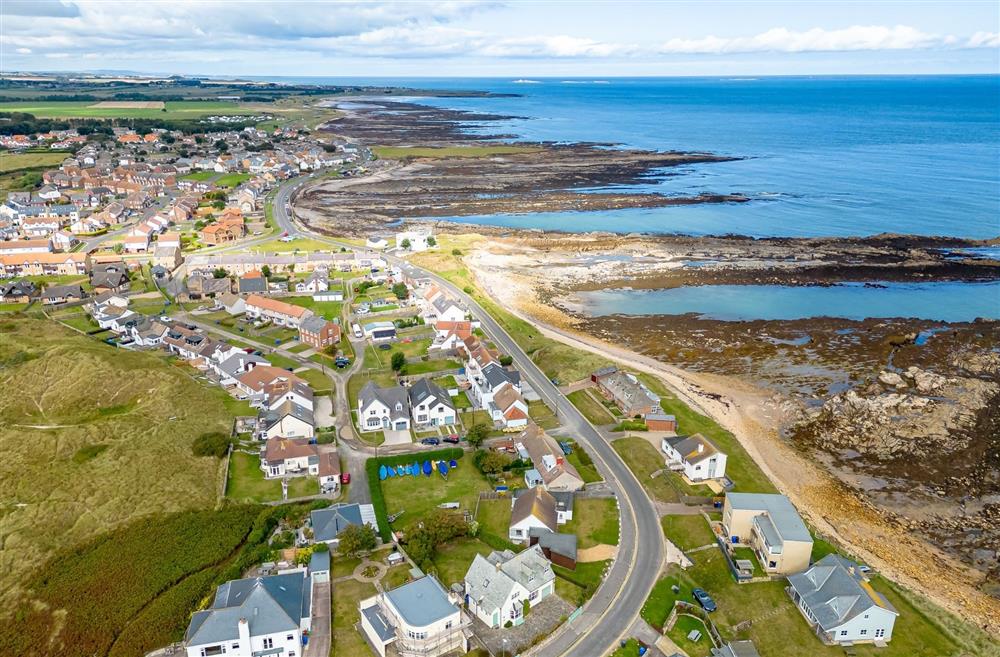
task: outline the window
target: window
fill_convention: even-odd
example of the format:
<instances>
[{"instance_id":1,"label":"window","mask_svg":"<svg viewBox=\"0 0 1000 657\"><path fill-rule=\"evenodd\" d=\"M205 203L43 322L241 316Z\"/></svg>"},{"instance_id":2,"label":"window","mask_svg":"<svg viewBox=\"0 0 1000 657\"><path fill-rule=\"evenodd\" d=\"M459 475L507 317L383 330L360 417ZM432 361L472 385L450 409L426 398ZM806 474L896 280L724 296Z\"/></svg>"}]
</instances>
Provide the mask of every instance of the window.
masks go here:
<instances>
[{"instance_id":1,"label":"window","mask_svg":"<svg viewBox=\"0 0 1000 657\"><path fill-rule=\"evenodd\" d=\"M286 640L289 641L293 641L294 639L294 635L290 634L286 636Z\"/></svg>"},{"instance_id":2,"label":"window","mask_svg":"<svg viewBox=\"0 0 1000 657\"><path fill-rule=\"evenodd\" d=\"M860 635L863 636L867 635L867 629L864 629L860 630Z\"/></svg>"},{"instance_id":3,"label":"window","mask_svg":"<svg viewBox=\"0 0 1000 657\"><path fill-rule=\"evenodd\" d=\"M410 630L408 633L409 638L421 640L426 638L427 635L426 632L417 632Z\"/></svg>"},{"instance_id":4,"label":"window","mask_svg":"<svg viewBox=\"0 0 1000 657\"><path fill-rule=\"evenodd\" d=\"M841 630L840 632L840 636L846 636L848 633L848 631L846 630Z\"/></svg>"},{"instance_id":5,"label":"window","mask_svg":"<svg viewBox=\"0 0 1000 657\"><path fill-rule=\"evenodd\" d=\"M875 638L884 638L885 634L885 629L883 628L878 628L880 629L876 629L874 634Z\"/></svg>"},{"instance_id":6,"label":"window","mask_svg":"<svg viewBox=\"0 0 1000 657\"><path fill-rule=\"evenodd\" d=\"M265 637L263 640L263 648L265 649L269 649L273 648L273 638L269 637Z\"/></svg>"},{"instance_id":7,"label":"window","mask_svg":"<svg viewBox=\"0 0 1000 657\"><path fill-rule=\"evenodd\" d=\"M217 655L221 655L226 653L226 649L225 645L219 645L203 648L201 651L201 655L204 657L211 657Z\"/></svg>"},{"instance_id":8,"label":"window","mask_svg":"<svg viewBox=\"0 0 1000 657\"><path fill-rule=\"evenodd\" d=\"M238 650L239 648L239 644L237 643L233 643L231 646L233 650Z\"/></svg>"},{"instance_id":9,"label":"window","mask_svg":"<svg viewBox=\"0 0 1000 657\"><path fill-rule=\"evenodd\" d=\"M534 600L539 597L539 593L537 590L535 591L530 592L529 596L529 600Z\"/></svg>"},{"instance_id":10,"label":"window","mask_svg":"<svg viewBox=\"0 0 1000 657\"><path fill-rule=\"evenodd\" d=\"M446 622L445 629L451 629L453 625L453 621L450 621L450 620Z\"/></svg>"}]
</instances>

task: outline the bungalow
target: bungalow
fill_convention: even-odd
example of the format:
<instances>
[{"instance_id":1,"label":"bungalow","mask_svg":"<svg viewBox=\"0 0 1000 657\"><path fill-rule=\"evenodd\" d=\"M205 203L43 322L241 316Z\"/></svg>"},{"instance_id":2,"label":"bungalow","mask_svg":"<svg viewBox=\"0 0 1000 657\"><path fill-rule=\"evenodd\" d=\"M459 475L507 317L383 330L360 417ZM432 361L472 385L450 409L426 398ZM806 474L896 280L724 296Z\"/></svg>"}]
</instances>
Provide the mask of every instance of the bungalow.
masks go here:
<instances>
[{"instance_id":1,"label":"bungalow","mask_svg":"<svg viewBox=\"0 0 1000 657\"><path fill-rule=\"evenodd\" d=\"M286 400L274 408L268 408L260 413L257 426L259 439L267 440L278 437L292 438L297 437L312 438L315 434L315 427L313 411L290 400Z\"/></svg>"},{"instance_id":2,"label":"bungalow","mask_svg":"<svg viewBox=\"0 0 1000 657\"><path fill-rule=\"evenodd\" d=\"M133 346L138 347L154 347L159 346L169 330L167 325L155 319L145 316L137 315L134 322L128 328L128 335L133 339Z\"/></svg>"},{"instance_id":3,"label":"bungalow","mask_svg":"<svg viewBox=\"0 0 1000 657\"><path fill-rule=\"evenodd\" d=\"M77 235L84 234L96 233L106 228L108 225L96 217L85 217L71 224L69 228L70 232Z\"/></svg>"},{"instance_id":4,"label":"bungalow","mask_svg":"<svg viewBox=\"0 0 1000 657\"><path fill-rule=\"evenodd\" d=\"M518 489L512 499L512 509L509 527L509 539L516 543L526 543L529 535L529 529L540 528L556 533L558 524L563 524L572 519L573 507L573 496L571 492L564 493L550 493L540 486L527 489ZM558 494L561 499L556 500Z\"/></svg>"},{"instance_id":5,"label":"bungalow","mask_svg":"<svg viewBox=\"0 0 1000 657\"><path fill-rule=\"evenodd\" d=\"M410 418L408 404L408 392L401 386L393 386L385 388L379 388L374 382L370 381L360 390L358 398L358 416L359 431L368 432L388 429L405 431L410 429Z\"/></svg>"},{"instance_id":6,"label":"bungalow","mask_svg":"<svg viewBox=\"0 0 1000 657\"><path fill-rule=\"evenodd\" d=\"M157 240L157 247L173 247L180 248L181 244L180 233L175 231L176 232L166 232L160 235Z\"/></svg>"},{"instance_id":7,"label":"bungalow","mask_svg":"<svg viewBox=\"0 0 1000 657\"><path fill-rule=\"evenodd\" d=\"M453 300L442 295L438 295L425 307L424 314L425 321L431 324L435 324L440 321L453 322L464 321L468 314L465 309L460 306Z\"/></svg>"},{"instance_id":8,"label":"bungalow","mask_svg":"<svg viewBox=\"0 0 1000 657\"><path fill-rule=\"evenodd\" d=\"M659 397L653 393L632 374L620 371L615 366L608 366L594 372L591 376L591 380L596 383L599 391L608 399L614 402L626 417L644 416L659 408Z\"/></svg>"},{"instance_id":9,"label":"bungalow","mask_svg":"<svg viewBox=\"0 0 1000 657\"><path fill-rule=\"evenodd\" d=\"M469 622L464 620L456 599L432 576L427 575L420 578L361 601L358 606L361 620L361 629L379 657L389 654L401 657L440 657L444 655L468 653L470 646L465 630Z\"/></svg>"},{"instance_id":10,"label":"bungalow","mask_svg":"<svg viewBox=\"0 0 1000 657\"><path fill-rule=\"evenodd\" d=\"M80 285L72 285L50 286L40 295L42 303L46 305L54 305L64 303L80 301L87 296Z\"/></svg>"},{"instance_id":11,"label":"bungalow","mask_svg":"<svg viewBox=\"0 0 1000 657\"><path fill-rule=\"evenodd\" d=\"M241 294L246 294L267 293L267 282L263 274L260 270L253 270L241 276L238 280L238 292Z\"/></svg>"},{"instance_id":12,"label":"bungalow","mask_svg":"<svg viewBox=\"0 0 1000 657\"><path fill-rule=\"evenodd\" d=\"M340 325L319 316L314 315L303 319L299 326L299 341L318 349L323 349L338 344L341 338L341 332Z\"/></svg>"},{"instance_id":13,"label":"bungalow","mask_svg":"<svg viewBox=\"0 0 1000 657\"><path fill-rule=\"evenodd\" d=\"M700 433L685 437L680 436L663 438L661 445L663 451L666 455L666 464L671 470L683 472L684 476L690 481L694 482L722 478L725 474L727 458L726 454L721 452L715 445Z\"/></svg>"},{"instance_id":14,"label":"bungalow","mask_svg":"<svg viewBox=\"0 0 1000 657\"><path fill-rule=\"evenodd\" d=\"M891 640L893 628L898 612L885 596L875 591L856 563L836 554L828 554L802 573L789 575L787 591L820 640L829 645L852 645L871 642L883 646Z\"/></svg>"},{"instance_id":15,"label":"bungalow","mask_svg":"<svg viewBox=\"0 0 1000 657\"><path fill-rule=\"evenodd\" d=\"M91 273L91 285L97 293L108 291L118 292L129 288L130 284L130 280L127 267L123 261L108 263L95 265Z\"/></svg>"},{"instance_id":16,"label":"bungalow","mask_svg":"<svg viewBox=\"0 0 1000 657\"><path fill-rule=\"evenodd\" d=\"M312 581L306 569L302 568L289 573L229 581L218 587L213 603L208 609L195 612L192 616L184 638L187 657L205 657L209 655L225 655L229 657L249 657L266 654L294 657L302 654L303 634L311 629Z\"/></svg>"},{"instance_id":17,"label":"bungalow","mask_svg":"<svg viewBox=\"0 0 1000 657\"><path fill-rule=\"evenodd\" d=\"M487 557L476 555L464 578L465 601L468 611L491 628L500 628L509 622L515 626L524 623L524 601L536 604L554 592L554 574L552 567L539 546L535 545L517 554L510 551L493 552Z\"/></svg>"},{"instance_id":18,"label":"bungalow","mask_svg":"<svg viewBox=\"0 0 1000 657\"><path fill-rule=\"evenodd\" d=\"M339 544L339 534L350 525L367 525L377 530L377 522L373 504L352 504L338 503L326 508L311 510L309 523L313 532L313 540L335 547Z\"/></svg>"},{"instance_id":19,"label":"bungalow","mask_svg":"<svg viewBox=\"0 0 1000 657\"><path fill-rule=\"evenodd\" d=\"M432 426L443 426L455 424L457 418L455 407L449 395L439 385L428 379L421 379L410 387L408 394L412 417L414 426L418 428Z\"/></svg>"},{"instance_id":20,"label":"bungalow","mask_svg":"<svg viewBox=\"0 0 1000 657\"><path fill-rule=\"evenodd\" d=\"M90 312L92 317L102 329L108 329L116 333L123 333L126 329L126 322L135 317L135 313L127 308L109 303L104 304L95 304L91 307Z\"/></svg>"},{"instance_id":21,"label":"bungalow","mask_svg":"<svg viewBox=\"0 0 1000 657\"><path fill-rule=\"evenodd\" d=\"M33 281L27 280L20 280L7 283L0 283L0 303L13 304L29 303L33 297L37 294L37 288Z\"/></svg>"},{"instance_id":22,"label":"bungalow","mask_svg":"<svg viewBox=\"0 0 1000 657\"><path fill-rule=\"evenodd\" d=\"M573 465L566 460L563 452L558 443L535 424L530 422L527 429L515 439L515 446L519 452L527 454L534 467L525 473L525 480L528 486L541 485L550 491L575 491L583 488L584 482Z\"/></svg>"},{"instance_id":23,"label":"bungalow","mask_svg":"<svg viewBox=\"0 0 1000 657\"><path fill-rule=\"evenodd\" d=\"M260 405L266 404L270 395L278 389L283 389L295 383L305 383L302 379L284 369L268 365L257 365L238 378L237 386L240 390L249 395Z\"/></svg>"},{"instance_id":24,"label":"bungalow","mask_svg":"<svg viewBox=\"0 0 1000 657\"><path fill-rule=\"evenodd\" d=\"M813 541L811 535L787 496L776 494L739 493L727 493L724 504L722 522L724 533L732 544L748 545L754 550L763 569L770 574L789 574L803 571L808 567Z\"/></svg>"},{"instance_id":25,"label":"bungalow","mask_svg":"<svg viewBox=\"0 0 1000 657\"><path fill-rule=\"evenodd\" d=\"M239 315L245 313L245 302L243 298L231 292L227 292L217 297L217 301L229 315Z\"/></svg>"},{"instance_id":26,"label":"bungalow","mask_svg":"<svg viewBox=\"0 0 1000 657\"><path fill-rule=\"evenodd\" d=\"M472 322L463 320L458 322L444 321L439 321L434 325L435 335L433 342L428 350L437 350L443 352L451 352L455 350L460 346L464 344L464 340L472 337L473 333L473 327Z\"/></svg>"},{"instance_id":27,"label":"bungalow","mask_svg":"<svg viewBox=\"0 0 1000 657\"><path fill-rule=\"evenodd\" d=\"M305 318L313 315L312 311L302 307L262 296L258 294L251 294L246 300L245 314L252 319L264 319L280 325L297 328Z\"/></svg>"},{"instance_id":28,"label":"bungalow","mask_svg":"<svg viewBox=\"0 0 1000 657\"><path fill-rule=\"evenodd\" d=\"M213 370L218 375L220 385L225 387L237 385L240 377L259 365L269 366L270 364L265 358L240 350L213 364Z\"/></svg>"}]
</instances>

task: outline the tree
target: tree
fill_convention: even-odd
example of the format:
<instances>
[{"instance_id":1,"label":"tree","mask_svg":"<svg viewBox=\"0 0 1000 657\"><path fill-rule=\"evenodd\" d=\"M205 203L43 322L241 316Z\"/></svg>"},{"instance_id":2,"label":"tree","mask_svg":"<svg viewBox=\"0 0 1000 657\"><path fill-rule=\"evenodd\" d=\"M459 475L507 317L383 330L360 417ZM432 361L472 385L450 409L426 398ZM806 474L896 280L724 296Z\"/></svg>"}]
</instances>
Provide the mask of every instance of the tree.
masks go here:
<instances>
[{"instance_id":1,"label":"tree","mask_svg":"<svg viewBox=\"0 0 1000 657\"><path fill-rule=\"evenodd\" d=\"M391 289L395 297L400 300L404 300L408 298L409 294L409 291L405 283L400 282L393 285Z\"/></svg>"},{"instance_id":2,"label":"tree","mask_svg":"<svg viewBox=\"0 0 1000 657\"><path fill-rule=\"evenodd\" d=\"M503 355L498 359L502 367L507 367L513 364L513 357L509 355Z\"/></svg>"},{"instance_id":3,"label":"tree","mask_svg":"<svg viewBox=\"0 0 1000 657\"><path fill-rule=\"evenodd\" d=\"M225 209L225 202L221 200L217 200L212 203L212 207L218 210L222 210Z\"/></svg>"},{"instance_id":4,"label":"tree","mask_svg":"<svg viewBox=\"0 0 1000 657\"><path fill-rule=\"evenodd\" d=\"M437 243L436 238L432 236L428 236L426 240L426 242L428 246L433 247L437 245Z\"/></svg>"},{"instance_id":5,"label":"tree","mask_svg":"<svg viewBox=\"0 0 1000 657\"><path fill-rule=\"evenodd\" d=\"M451 252L453 256L462 256L463 254L461 250L457 248L453 248Z\"/></svg>"},{"instance_id":6,"label":"tree","mask_svg":"<svg viewBox=\"0 0 1000 657\"><path fill-rule=\"evenodd\" d=\"M407 237L407 239L405 239L401 242L400 247L405 250L410 250L412 245L410 241Z\"/></svg>"},{"instance_id":7,"label":"tree","mask_svg":"<svg viewBox=\"0 0 1000 657\"><path fill-rule=\"evenodd\" d=\"M393 371L400 373L404 370L406 363L406 356L401 352L397 351L392 354L391 359L391 367Z\"/></svg>"},{"instance_id":8,"label":"tree","mask_svg":"<svg viewBox=\"0 0 1000 657\"><path fill-rule=\"evenodd\" d=\"M475 462L477 466L484 475L497 477L509 464L511 460L507 455L500 452L481 450L476 453Z\"/></svg>"},{"instance_id":9,"label":"tree","mask_svg":"<svg viewBox=\"0 0 1000 657\"><path fill-rule=\"evenodd\" d=\"M487 437L490 431L489 425L482 423L478 423L470 428L467 433L466 439L471 446L478 448Z\"/></svg>"},{"instance_id":10,"label":"tree","mask_svg":"<svg viewBox=\"0 0 1000 657\"><path fill-rule=\"evenodd\" d=\"M524 599L523 602L523 616L526 617L530 611L531 607L530 601L528 599Z\"/></svg>"},{"instance_id":11,"label":"tree","mask_svg":"<svg viewBox=\"0 0 1000 657\"><path fill-rule=\"evenodd\" d=\"M262 275L266 278L270 278L271 276L271 271L269 266L265 264L266 265L263 265L261 269Z\"/></svg>"},{"instance_id":12,"label":"tree","mask_svg":"<svg viewBox=\"0 0 1000 657\"><path fill-rule=\"evenodd\" d=\"M377 545L377 537L374 529L366 524L359 525L350 525L343 530L338 536L339 542L339 550L345 555L352 558L365 554L375 549Z\"/></svg>"},{"instance_id":13,"label":"tree","mask_svg":"<svg viewBox=\"0 0 1000 657\"><path fill-rule=\"evenodd\" d=\"M220 267L213 270L213 278L218 279L222 279L227 277L229 273L225 269Z\"/></svg>"}]
</instances>

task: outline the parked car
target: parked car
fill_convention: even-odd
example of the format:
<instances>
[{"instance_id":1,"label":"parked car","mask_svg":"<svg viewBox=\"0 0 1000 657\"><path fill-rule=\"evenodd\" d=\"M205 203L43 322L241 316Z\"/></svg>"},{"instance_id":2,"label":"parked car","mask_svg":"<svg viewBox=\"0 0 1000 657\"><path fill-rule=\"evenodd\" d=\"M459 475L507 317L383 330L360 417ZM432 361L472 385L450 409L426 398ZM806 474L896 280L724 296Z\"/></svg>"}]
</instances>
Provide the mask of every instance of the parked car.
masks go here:
<instances>
[{"instance_id":1,"label":"parked car","mask_svg":"<svg viewBox=\"0 0 1000 657\"><path fill-rule=\"evenodd\" d=\"M421 440L421 444L435 446L440 444L440 440L436 438L425 438Z\"/></svg>"},{"instance_id":2,"label":"parked car","mask_svg":"<svg viewBox=\"0 0 1000 657\"><path fill-rule=\"evenodd\" d=\"M457 434L452 434L443 438L444 442L452 444L457 444L460 442L460 438Z\"/></svg>"},{"instance_id":3,"label":"parked car","mask_svg":"<svg viewBox=\"0 0 1000 657\"><path fill-rule=\"evenodd\" d=\"M714 612L717 608L716 604L706 591L700 588L693 588L692 593L699 604L706 612Z\"/></svg>"},{"instance_id":4,"label":"parked car","mask_svg":"<svg viewBox=\"0 0 1000 657\"><path fill-rule=\"evenodd\" d=\"M351 474L346 472L341 474L341 483L347 485L345 484L350 484L351 480Z\"/></svg>"}]
</instances>

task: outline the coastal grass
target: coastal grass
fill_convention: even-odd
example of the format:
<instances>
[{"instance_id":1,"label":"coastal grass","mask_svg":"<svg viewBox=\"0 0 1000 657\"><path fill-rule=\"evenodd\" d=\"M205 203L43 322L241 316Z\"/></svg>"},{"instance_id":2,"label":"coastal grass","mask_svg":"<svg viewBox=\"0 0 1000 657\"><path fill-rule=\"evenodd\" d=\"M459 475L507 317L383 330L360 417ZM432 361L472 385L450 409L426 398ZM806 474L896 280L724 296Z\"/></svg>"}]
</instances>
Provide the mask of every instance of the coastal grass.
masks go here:
<instances>
[{"instance_id":1,"label":"coastal grass","mask_svg":"<svg viewBox=\"0 0 1000 657\"><path fill-rule=\"evenodd\" d=\"M167 101L163 109L149 108L96 106L93 101L34 101L0 102L0 113L9 112L18 112L31 114L37 118L90 118L94 119L135 118L173 120L198 119L213 115L238 115L251 114L257 111L232 102L191 100L193 101Z\"/></svg>"},{"instance_id":2,"label":"coastal grass","mask_svg":"<svg viewBox=\"0 0 1000 657\"><path fill-rule=\"evenodd\" d=\"M70 155L66 152L54 151L40 152L10 153L4 152L0 158L0 175L28 169L45 168L57 166Z\"/></svg>"},{"instance_id":3,"label":"coastal grass","mask_svg":"<svg viewBox=\"0 0 1000 657\"><path fill-rule=\"evenodd\" d=\"M655 477L651 474L664 468L664 460L648 441L642 438L628 437L615 440L611 445L632 471L651 497L659 502L674 503L680 501L680 496L677 488L670 483L670 473L663 473Z\"/></svg>"},{"instance_id":4,"label":"coastal grass","mask_svg":"<svg viewBox=\"0 0 1000 657\"><path fill-rule=\"evenodd\" d=\"M616 418L601 404L595 400L588 390L584 389L569 393L567 397L584 415L588 421L595 425L605 425L614 422Z\"/></svg>"},{"instance_id":5,"label":"coastal grass","mask_svg":"<svg viewBox=\"0 0 1000 657\"><path fill-rule=\"evenodd\" d=\"M619 512L617 502L614 498L579 498L574 501L573 518L559 530L564 533L576 534L578 541L578 548L584 549L601 544L610 545L617 545L619 541Z\"/></svg>"},{"instance_id":6,"label":"coastal grass","mask_svg":"<svg viewBox=\"0 0 1000 657\"><path fill-rule=\"evenodd\" d=\"M325 242L309 238L303 238L299 237L291 241L283 241L279 238L263 242L245 250L254 253L265 254L276 253L307 252L332 252L337 248ZM337 272L331 272L331 277L335 276Z\"/></svg>"},{"instance_id":7,"label":"coastal grass","mask_svg":"<svg viewBox=\"0 0 1000 657\"><path fill-rule=\"evenodd\" d=\"M700 513L692 515L667 515L662 517L661 524L665 537L675 544L680 550L688 550L715 543L715 537L704 517Z\"/></svg>"},{"instance_id":8,"label":"coastal grass","mask_svg":"<svg viewBox=\"0 0 1000 657\"><path fill-rule=\"evenodd\" d=\"M160 354L119 350L48 320L23 315L0 320L0 442L6 446L0 469L6 501L11 503L3 517L5 539L0 550L0 592L21 582L29 570L59 549L78 545L100 533L155 512L171 512L214 507L221 484L222 468L218 458L193 456L192 445L201 433L230 432L233 417L224 401L225 391L204 386Z\"/></svg>"},{"instance_id":9,"label":"coastal grass","mask_svg":"<svg viewBox=\"0 0 1000 657\"><path fill-rule=\"evenodd\" d=\"M472 158L489 157L499 155L510 155L539 152L541 147L534 146L499 145L485 145L481 146L439 147L413 147L373 146L371 150L379 159L388 159L403 160L421 158L433 158L437 159L454 158Z\"/></svg>"},{"instance_id":10,"label":"coastal grass","mask_svg":"<svg viewBox=\"0 0 1000 657\"><path fill-rule=\"evenodd\" d=\"M281 499L281 484L279 479L266 479L263 472L260 468L260 460L257 456L238 451L231 453L226 490L226 496L234 501L259 503L276 501Z\"/></svg>"}]
</instances>

